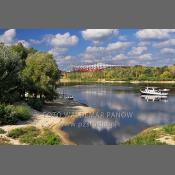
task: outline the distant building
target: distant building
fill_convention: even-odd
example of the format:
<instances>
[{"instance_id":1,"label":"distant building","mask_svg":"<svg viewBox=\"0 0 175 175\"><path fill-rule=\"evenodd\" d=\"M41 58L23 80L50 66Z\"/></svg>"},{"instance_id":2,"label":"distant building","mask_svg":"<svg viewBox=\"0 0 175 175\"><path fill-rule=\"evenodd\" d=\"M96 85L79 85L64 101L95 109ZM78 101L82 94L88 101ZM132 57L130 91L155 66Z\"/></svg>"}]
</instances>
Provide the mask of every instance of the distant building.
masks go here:
<instances>
[{"instance_id":1,"label":"distant building","mask_svg":"<svg viewBox=\"0 0 175 175\"><path fill-rule=\"evenodd\" d=\"M96 63L98 64L90 65L86 65L74 66L73 69L74 72L94 72L102 70L108 68L119 67L122 65L112 65L100 63Z\"/></svg>"}]
</instances>

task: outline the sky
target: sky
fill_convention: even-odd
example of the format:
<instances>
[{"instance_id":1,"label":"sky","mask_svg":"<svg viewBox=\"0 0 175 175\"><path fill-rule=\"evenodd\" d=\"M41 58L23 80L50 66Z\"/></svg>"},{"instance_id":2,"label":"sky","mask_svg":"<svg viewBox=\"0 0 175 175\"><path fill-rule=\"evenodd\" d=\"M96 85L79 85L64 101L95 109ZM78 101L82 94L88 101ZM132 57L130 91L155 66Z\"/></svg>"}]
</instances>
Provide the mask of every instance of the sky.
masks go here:
<instances>
[{"instance_id":1,"label":"sky","mask_svg":"<svg viewBox=\"0 0 175 175\"><path fill-rule=\"evenodd\" d=\"M155 66L159 66L170 65L175 64L175 29L4 29L0 28L0 41L7 45L11 45L16 44L20 42L26 47L31 47L41 51L47 52L53 54L55 60L58 66L62 70L71 70L73 66L94 64L99 63L119 65L126 65L131 66L136 65Z\"/></svg>"}]
</instances>

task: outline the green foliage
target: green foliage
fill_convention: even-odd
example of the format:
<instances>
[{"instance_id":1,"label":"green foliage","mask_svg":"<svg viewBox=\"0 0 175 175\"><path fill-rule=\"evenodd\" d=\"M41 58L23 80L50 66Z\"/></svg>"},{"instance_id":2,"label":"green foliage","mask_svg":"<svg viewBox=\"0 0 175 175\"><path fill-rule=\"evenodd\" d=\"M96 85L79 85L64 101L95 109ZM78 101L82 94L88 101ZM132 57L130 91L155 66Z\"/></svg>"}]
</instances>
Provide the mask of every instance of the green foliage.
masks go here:
<instances>
[{"instance_id":1,"label":"green foliage","mask_svg":"<svg viewBox=\"0 0 175 175\"><path fill-rule=\"evenodd\" d=\"M173 76L172 76L171 72L167 71L163 72L160 76L160 79L163 80L171 80Z\"/></svg>"},{"instance_id":2,"label":"green foliage","mask_svg":"<svg viewBox=\"0 0 175 175\"><path fill-rule=\"evenodd\" d=\"M75 81L84 81L82 82L93 81L103 80L112 81L133 81L137 80L140 81L156 81L163 80L163 81L167 80L167 81L171 80L175 80L175 66L154 67L136 66L128 67L130 66L126 67L120 67L104 69L105 70L94 72L75 72L65 73L63 79Z\"/></svg>"},{"instance_id":3,"label":"green foliage","mask_svg":"<svg viewBox=\"0 0 175 175\"><path fill-rule=\"evenodd\" d=\"M0 134L5 134L6 132L4 129L0 128Z\"/></svg>"},{"instance_id":4,"label":"green foliage","mask_svg":"<svg viewBox=\"0 0 175 175\"><path fill-rule=\"evenodd\" d=\"M127 144L131 144L146 145L151 145L164 144L162 143L161 142L157 140L160 135L159 131L153 130L149 130L144 132L143 132L134 137L126 142L124 143Z\"/></svg>"},{"instance_id":5,"label":"green foliage","mask_svg":"<svg viewBox=\"0 0 175 175\"><path fill-rule=\"evenodd\" d=\"M32 116L32 115L29 108L26 106L22 105L18 105L16 106L15 107L15 117L20 120L23 121L29 120Z\"/></svg>"},{"instance_id":6,"label":"green foliage","mask_svg":"<svg viewBox=\"0 0 175 175\"><path fill-rule=\"evenodd\" d=\"M32 48L26 48L21 44L23 43L19 43L11 46L5 46L4 44L0 44L0 99L0 103L11 103L25 99L25 93L28 92L30 97L35 97L39 96L41 98L48 100L52 100L56 95L55 88L56 90L56 84L61 75L61 71L58 68L55 61L54 62L53 56L47 53L42 52L38 52L38 51Z\"/></svg>"},{"instance_id":7,"label":"green foliage","mask_svg":"<svg viewBox=\"0 0 175 175\"><path fill-rule=\"evenodd\" d=\"M16 124L18 120L15 115L14 108L13 106L2 104L0 104L0 125L11 124Z\"/></svg>"},{"instance_id":8,"label":"green foliage","mask_svg":"<svg viewBox=\"0 0 175 175\"><path fill-rule=\"evenodd\" d=\"M8 136L13 138L17 138L21 141L20 142L33 145L54 145L61 144L61 142L60 138L53 133L53 132L48 129L43 129L45 130L41 131L35 127L31 126L32 127L20 128L11 130L8 134Z\"/></svg>"},{"instance_id":9,"label":"green foliage","mask_svg":"<svg viewBox=\"0 0 175 175\"><path fill-rule=\"evenodd\" d=\"M170 124L168 125L167 125L163 127L163 131L168 134L173 134L174 136L175 132L175 124Z\"/></svg>"},{"instance_id":10,"label":"green foliage","mask_svg":"<svg viewBox=\"0 0 175 175\"><path fill-rule=\"evenodd\" d=\"M26 137L27 136L32 138L38 135L39 133L39 129L35 128L37 127L30 126L30 127L23 128L19 128L13 129L10 131L9 130L8 137L11 137L15 139L16 138L22 137Z\"/></svg>"},{"instance_id":11,"label":"green foliage","mask_svg":"<svg viewBox=\"0 0 175 175\"><path fill-rule=\"evenodd\" d=\"M26 60L26 66L24 70L22 72L22 76L24 83L25 81L26 90L32 95L36 98L39 94L40 98L49 98L53 99L55 94L56 84L61 75L61 73L58 69L56 64L52 56L52 55L45 53L37 52L33 54L31 54L29 55Z\"/></svg>"},{"instance_id":12,"label":"green foliage","mask_svg":"<svg viewBox=\"0 0 175 175\"><path fill-rule=\"evenodd\" d=\"M29 138L31 137L22 137L21 140L22 142L34 145L56 145L61 143L60 139L52 132L48 129L44 129L43 133L37 137L35 137L32 139Z\"/></svg>"},{"instance_id":13,"label":"green foliage","mask_svg":"<svg viewBox=\"0 0 175 175\"><path fill-rule=\"evenodd\" d=\"M0 125L12 124L16 124L19 120L24 121L30 119L32 115L31 114L31 113L28 107L23 105L18 105L14 106L12 105L0 104Z\"/></svg>"},{"instance_id":14,"label":"green foliage","mask_svg":"<svg viewBox=\"0 0 175 175\"><path fill-rule=\"evenodd\" d=\"M19 55L11 48L2 44L0 44L0 102L12 102L19 98L20 95L18 91L17 92L19 80L19 73L21 68L21 64L19 59Z\"/></svg>"},{"instance_id":15,"label":"green foliage","mask_svg":"<svg viewBox=\"0 0 175 175\"><path fill-rule=\"evenodd\" d=\"M30 98L28 101L28 105L32 107L34 109L40 111L42 111L43 104L43 100L39 99L35 98L37 99L33 98Z\"/></svg>"},{"instance_id":16,"label":"green foliage","mask_svg":"<svg viewBox=\"0 0 175 175\"><path fill-rule=\"evenodd\" d=\"M167 143L163 143L159 141L159 139L165 136L170 136L168 137L174 138L175 134L175 124L167 124L169 125L162 126L158 128L154 129L156 128L151 128L144 131L132 138L125 142L124 144L130 144L147 145L161 144L165 144Z\"/></svg>"}]
</instances>

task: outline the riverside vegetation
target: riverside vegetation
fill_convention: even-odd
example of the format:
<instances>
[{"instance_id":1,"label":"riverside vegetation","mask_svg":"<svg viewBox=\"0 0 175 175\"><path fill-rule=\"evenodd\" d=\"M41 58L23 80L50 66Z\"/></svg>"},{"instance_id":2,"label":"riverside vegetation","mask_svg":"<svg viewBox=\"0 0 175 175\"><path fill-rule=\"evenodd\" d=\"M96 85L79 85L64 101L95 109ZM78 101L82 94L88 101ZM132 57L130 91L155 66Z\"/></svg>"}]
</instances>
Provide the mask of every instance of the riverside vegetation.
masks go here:
<instances>
[{"instance_id":1,"label":"riverside vegetation","mask_svg":"<svg viewBox=\"0 0 175 175\"><path fill-rule=\"evenodd\" d=\"M40 52L32 48L26 48L20 43L11 46L7 46L2 43L0 45L0 126L16 124L21 121L29 120L32 116L31 111L28 105L37 110L42 111L42 106L46 100L53 100L57 95L56 93L57 83L61 76L61 72L58 68L54 59L52 55L44 52ZM11 131L7 135L12 138L17 132L21 142L29 144L61 144L59 137L47 129L41 131L37 128L26 128L22 129L18 129ZM0 137L0 142L1 144L9 142L7 138ZM6 133L0 128L0 134L2 135Z\"/></svg>"},{"instance_id":2,"label":"riverside vegetation","mask_svg":"<svg viewBox=\"0 0 175 175\"><path fill-rule=\"evenodd\" d=\"M140 133L134 137L125 142L124 144L133 145L160 145L164 144L173 145L175 144L175 124L168 124L168 125L156 127L147 129L144 131Z\"/></svg>"},{"instance_id":3,"label":"riverside vegetation","mask_svg":"<svg viewBox=\"0 0 175 175\"><path fill-rule=\"evenodd\" d=\"M138 65L134 66L129 67L129 66L124 67L108 68L100 71L92 72L69 72L64 74L63 80L74 81L91 82L95 81L94 82L101 80L110 81L175 81L175 65L170 66L156 67L149 67Z\"/></svg>"}]
</instances>

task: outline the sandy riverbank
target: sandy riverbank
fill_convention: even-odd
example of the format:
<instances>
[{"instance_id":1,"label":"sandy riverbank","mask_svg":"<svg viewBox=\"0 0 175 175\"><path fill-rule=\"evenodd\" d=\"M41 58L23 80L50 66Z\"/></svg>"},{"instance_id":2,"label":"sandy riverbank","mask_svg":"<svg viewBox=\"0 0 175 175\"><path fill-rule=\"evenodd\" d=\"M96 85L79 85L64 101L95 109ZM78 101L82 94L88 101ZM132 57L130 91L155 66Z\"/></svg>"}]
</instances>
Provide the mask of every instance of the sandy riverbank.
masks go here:
<instances>
[{"instance_id":1,"label":"sandy riverbank","mask_svg":"<svg viewBox=\"0 0 175 175\"><path fill-rule=\"evenodd\" d=\"M4 129L7 133L11 130L17 128L25 127L30 126L34 126L40 129L48 128L51 130L61 138L63 144L68 145L76 145L69 138L69 137L65 132L61 130L62 126L68 125L74 122L77 117L81 116L86 115L90 113L95 112L94 108L83 105L78 102L72 101L73 100L69 100L59 99L61 100L57 100L57 102L49 103L46 104L43 109L43 112L39 112L35 110L31 109L33 115L31 119L28 121L24 123L20 123L17 125L7 125L0 127L0 128ZM21 145L21 144L18 140L10 139L10 143L16 145ZM63 117L59 117L55 115L59 113L60 114L67 114L67 115ZM2 134L1 137L6 137L6 136Z\"/></svg>"}]
</instances>

